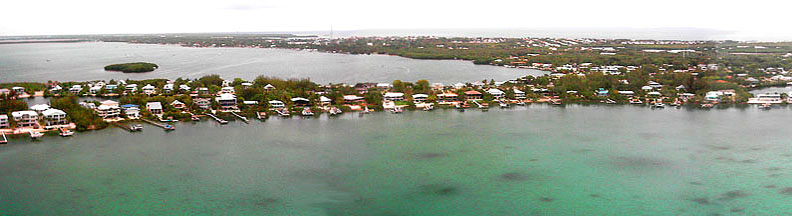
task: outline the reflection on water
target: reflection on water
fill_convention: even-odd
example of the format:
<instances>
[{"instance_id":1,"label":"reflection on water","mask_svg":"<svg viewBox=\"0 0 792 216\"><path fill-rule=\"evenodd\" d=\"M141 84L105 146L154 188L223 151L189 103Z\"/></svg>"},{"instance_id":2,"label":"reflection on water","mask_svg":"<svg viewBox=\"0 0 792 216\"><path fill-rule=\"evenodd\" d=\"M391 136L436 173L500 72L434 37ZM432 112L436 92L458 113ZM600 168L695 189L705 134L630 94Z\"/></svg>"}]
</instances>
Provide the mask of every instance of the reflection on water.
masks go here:
<instances>
[{"instance_id":1,"label":"reflection on water","mask_svg":"<svg viewBox=\"0 0 792 216\"><path fill-rule=\"evenodd\" d=\"M702 110L693 108L654 110L639 106L568 105L563 109L542 105L531 105L507 110L457 112L453 110L419 111L395 115L384 113L303 119L272 119L248 124L235 122L222 126L210 121L176 124L177 130L169 133L150 126L141 133L131 133L115 128L78 134L70 138L47 136L40 142L31 142L23 137L16 137L0 148L0 210L13 215L118 215L141 214L212 215L223 214L246 215L634 215L785 215L792 210L786 204L792 196L792 180L787 172L792 153L784 119L792 118L787 106L768 111L746 108Z\"/></svg>"}]
</instances>

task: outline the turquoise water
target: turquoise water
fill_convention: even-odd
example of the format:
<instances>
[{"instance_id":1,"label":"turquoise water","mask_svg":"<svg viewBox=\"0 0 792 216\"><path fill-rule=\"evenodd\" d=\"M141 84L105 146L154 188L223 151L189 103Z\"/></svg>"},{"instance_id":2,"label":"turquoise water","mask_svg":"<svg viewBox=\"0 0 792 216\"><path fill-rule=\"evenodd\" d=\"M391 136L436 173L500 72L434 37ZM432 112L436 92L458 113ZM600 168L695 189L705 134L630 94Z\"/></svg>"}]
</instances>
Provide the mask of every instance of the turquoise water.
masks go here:
<instances>
[{"instance_id":1,"label":"turquoise water","mask_svg":"<svg viewBox=\"0 0 792 216\"><path fill-rule=\"evenodd\" d=\"M245 124L237 121L224 126L209 121L177 124L177 130L169 133L148 125L142 133L132 134L116 128L78 134L70 138L48 136L34 143L23 137L13 138L11 144L0 146L0 214L5 215L712 215L787 215L792 213L792 180L789 175L792 159L792 138L786 119L792 119L790 107L778 107L766 112L750 106L705 110L692 108L655 110L637 106L569 105L562 107L533 105L506 110L494 109L488 112L446 110L406 112L402 114L377 113L363 116L348 113L338 117L273 119Z\"/></svg>"}]
</instances>

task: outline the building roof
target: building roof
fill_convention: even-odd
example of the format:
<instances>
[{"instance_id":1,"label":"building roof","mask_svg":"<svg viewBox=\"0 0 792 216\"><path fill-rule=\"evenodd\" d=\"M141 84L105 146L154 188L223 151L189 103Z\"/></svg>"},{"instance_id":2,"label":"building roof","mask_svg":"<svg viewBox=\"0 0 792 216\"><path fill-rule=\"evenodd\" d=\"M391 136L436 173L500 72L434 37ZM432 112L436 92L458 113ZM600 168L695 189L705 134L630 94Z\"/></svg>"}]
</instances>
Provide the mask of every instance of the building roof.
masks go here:
<instances>
[{"instance_id":1,"label":"building roof","mask_svg":"<svg viewBox=\"0 0 792 216\"><path fill-rule=\"evenodd\" d=\"M216 97L216 100L235 100L236 98L236 96L232 94L222 94L220 95L218 96L220 97Z\"/></svg>"},{"instance_id":2,"label":"building roof","mask_svg":"<svg viewBox=\"0 0 792 216\"><path fill-rule=\"evenodd\" d=\"M300 101L307 102L311 101L305 98L300 97L296 97L291 99L294 103L295 102Z\"/></svg>"},{"instance_id":3,"label":"building roof","mask_svg":"<svg viewBox=\"0 0 792 216\"><path fill-rule=\"evenodd\" d=\"M64 111L56 109L49 109L44 111L41 113L45 116L56 115L66 115L66 113Z\"/></svg>"},{"instance_id":4,"label":"building roof","mask_svg":"<svg viewBox=\"0 0 792 216\"><path fill-rule=\"evenodd\" d=\"M518 89L513 89L513 92L516 94L524 94L525 92Z\"/></svg>"},{"instance_id":5,"label":"building roof","mask_svg":"<svg viewBox=\"0 0 792 216\"><path fill-rule=\"evenodd\" d=\"M403 97L404 95L403 93L397 92L388 92L383 96L388 97Z\"/></svg>"},{"instance_id":6,"label":"building roof","mask_svg":"<svg viewBox=\"0 0 792 216\"><path fill-rule=\"evenodd\" d=\"M46 104L38 104L30 107L31 110L37 111L39 112L44 111L50 109L50 106Z\"/></svg>"},{"instance_id":7,"label":"building roof","mask_svg":"<svg viewBox=\"0 0 792 216\"><path fill-rule=\"evenodd\" d=\"M504 94L504 92L502 90L494 88L487 90L487 93L495 95L500 94Z\"/></svg>"},{"instance_id":8,"label":"building roof","mask_svg":"<svg viewBox=\"0 0 792 216\"><path fill-rule=\"evenodd\" d=\"M283 104L283 102L278 100L270 100L272 101L268 101L268 103L273 104Z\"/></svg>"},{"instance_id":9,"label":"building roof","mask_svg":"<svg viewBox=\"0 0 792 216\"><path fill-rule=\"evenodd\" d=\"M184 103L182 103L182 102L178 100L174 100L170 105L184 105Z\"/></svg>"},{"instance_id":10,"label":"building roof","mask_svg":"<svg viewBox=\"0 0 792 216\"><path fill-rule=\"evenodd\" d=\"M414 98L426 98L429 96L426 94L415 94L411 96Z\"/></svg>"},{"instance_id":11,"label":"building roof","mask_svg":"<svg viewBox=\"0 0 792 216\"><path fill-rule=\"evenodd\" d=\"M483 94L479 92L474 90L470 90L472 91L465 91L464 93L467 95L475 95L479 94L477 95Z\"/></svg>"},{"instance_id":12,"label":"building roof","mask_svg":"<svg viewBox=\"0 0 792 216\"><path fill-rule=\"evenodd\" d=\"M331 99L324 96L320 96L320 101L323 102L329 102L333 101Z\"/></svg>"},{"instance_id":13,"label":"building roof","mask_svg":"<svg viewBox=\"0 0 792 216\"><path fill-rule=\"evenodd\" d=\"M162 106L160 102L149 102L146 104L146 108L151 109L149 110L154 109L162 109Z\"/></svg>"},{"instance_id":14,"label":"building roof","mask_svg":"<svg viewBox=\"0 0 792 216\"><path fill-rule=\"evenodd\" d=\"M343 96L344 100L358 100L363 99L365 98L355 95L345 95Z\"/></svg>"},{"instance_id":15,"label":"building roof","mask_svg":"<svg viewBox=\"0 0 792 216\"><path fill-rule=\"evenodd\" d=\"M24 115L34 116L38 116L38 113L34 111L28 110L24 110L26 111L20 111L12 112L12 116L16 118L16 117L20 117Z\"/></svg>"}]
</instances>

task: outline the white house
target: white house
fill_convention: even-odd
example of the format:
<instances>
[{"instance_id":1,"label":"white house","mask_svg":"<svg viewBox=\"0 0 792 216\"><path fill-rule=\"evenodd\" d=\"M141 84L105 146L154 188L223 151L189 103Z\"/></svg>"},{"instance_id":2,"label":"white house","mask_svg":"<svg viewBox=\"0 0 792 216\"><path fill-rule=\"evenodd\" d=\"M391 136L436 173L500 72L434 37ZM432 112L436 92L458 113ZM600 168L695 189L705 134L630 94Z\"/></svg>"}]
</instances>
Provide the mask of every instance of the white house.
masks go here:
<instances>
[{"instance_id":1,"label":"white house","mask_svg":"<svg viewBox=\"0 0 792 216\"><path fill-rule=\"evenodd\" d=\"M388 92L384 94L384 99L390 101L403 101L404 99L404 94L399 92Z\"/></svg>"},{"instance_id":2,"label":"white house","mask_svg":"<svg viewBox=\"0 0 792 216\"><path fill-rule=\"evenodd\" d=\"M132 92L137 91L137 86L139 85L135 84L129 84L125 86L125 90L127 91L131 91Z\"/></svg>"},{"instance_id":3,"label":"white house","mask_svg":"<svg viewBox=\"0 0 792 216\"><path fill-rule=\"evenodd\" d=\"M120 107L124 109L123 110L128 119L136 119L140 118L140 107L139 109L138 105L130 104L125 104L127 105L123 105Z\"/></svg>"},{"instance_id":4,"label":"white house","mask_svg":"<svg viewBox=\"0 0 792 216\"><path fill-rule=\"evenodd\" d=\"M151 113L155 115L161 115L163 112L163 108L161 103L159 102L148 102L146 105L147 110Z\"/></svg>"},{"instance_id":5,"label":"white house","mask_svg":"<svg viewBox=\"0 0 792 216\"><path fill-rule=\"evenodd\" d=\"M516 89L513 90L514 93L514 97L517 99L521 100L526 99L526 93L523 91Z\"/></svg>"},{"instance_id":6,"label":"white house","mask_svg":"<svg viewBox=\"0 0 792 216\"><path fill-rule=\"evenodd\" d=\"M147 85L141 88L144 94L149 94L147 95L154 94L156 93L156 88L153 86L151 85Z\"/></svg>"},{"instance_id":7,"label":"white house","mask_svg":"<svg viewBox=\"0 0 792 216\"><path fill-rule=\"evenodd\" d=\"M174 89L174 84L168 83L170 84L165 84L163 87L163 93L172 93Z\"/></svg>"},{"instance_id":8,"label":"white house","mask_svg":"<svg viewBox=\"0 0 792 216\"><path fill-rule=\"evenodd\" d=\"M490 88L492 89L488 89L486 92L490 94L496 99L503 99L505 96L505 92L502 91L502 90L494 88Z\"/></svg>"},{"instance_id":9,"label":"white house","mask_svg":"<svg viewBox=\"0 0 792 216\"><path fill-rule=\"evenodd\" d=\"M14 120L15 121L17 122L17 126L22 127L32 127L38 125L38 115L39 114L34 111L28 110L24 111L19 111L13 112L11 113Z\"/></svg>"},{"instance_id":10,"label":"white house","mask_svg":"<svg viewBox=\"0 0 792 216\"><path fill-rule=\"evenodd\" d=\"M215 100L218 104L222 110L233 110L237 109L237 100L235 95L225 93L227 94L222 94L215 98Z\"/></svg>"},{"instance_id":11,"label":"white house","mask_svg":"<svg viewBox=\"0 0 792 216\"><path fill-rule=\"evenodd\" d=\"M423 103L427 101L428 97L428 95L426 94L413 94L412 97L414 102L417 103Z\"/></svg>"},{"instance_id":12,"label":"white house","mask_svg":"<svg viewBox=\"0 0 792 216\"><path fill-rule=\"evenodd\" d=\"M40 114L44 111L50 109L50 106L46 104L38 104L30 107L31 110L35 111Z\"/></svg>"},{"instance_id":13,"label":"white house","mask_svg":"<svg viewBox=\"0 0 792 216\"><path fill-rule=\"evenodd\" d=\"M203 109L207 109L211 108L211 100L207 98L197 98L193 100L193 104L194 102L199 108Z\"/></svg>"},{"instance_id":14,"label":"white house","mask_svg":"<svg viewBox=\"0 0 792 216\"><path fill-rule=\"evenodd\" d=\"M235 92L234 88L232 87L224 87L222 88L221 89L220 94L234 94Z\"/></svg>"},{"instance_id":15,"label":"white house","mask_svg":"<svg viewBox=\"0 0 792 216\"><path fill-rule=\"evenodd\" d=\"M56 109L49 109L42 112L42 114L46 122L47 127L48 126L59 125L69 124L66 118L66 114L64 111Z\"/></svg>"},{"instance_id":16,"label":"white house","mask_svg":"<svg viewBox=\"0 0 792 216\"><path fill-rule=\"evenodd\" d=\"M177 109L181 109L186 108L186 104L185 104L182 102L178 100L174 100L170 105L175 108Z\"/></svg>"},{"instance_id":17,"label":"white house","mask_svg":"<svg viewBox=\"0 0 792 216\"><path fill-rule=\"evenodd\" d=\"M284 108L285 106L285 105L282 101L276 100L272 100L268 102L272 108Z\"/></svg>"},{"instance_id":18,"label":"white house","mask_svg":"<svg viewBox=\"0 0 792 216\"><path fill-rule=\"evenodd\" d=\"M72 94L76 94L80 93L83 89L81 85L73 85L69 90Z\"/></svg>"},{"instance_id":19,"label":"white house","mask_svg":"<svg viewBox=\"0 0 792 216\"><path fill-rule=\"evenodd\" d=\"M105 118L105 119L112 118L116 118L120 116L120 110L119 103L115 101L110 100L106 100L101 102L101 103L102 104L95 108L99 116Z\"/></svg>"},{"instance_id":20,"label":"white house","mask_svg":"<svg viewBox=\"0 0 792 216\"><path fill-rule=\"evenodd\" d=\"M0 115L0 128L10 128L10 123L9 119L7 115L3 114L4 115Z\"/></svg>"}]
</instances>

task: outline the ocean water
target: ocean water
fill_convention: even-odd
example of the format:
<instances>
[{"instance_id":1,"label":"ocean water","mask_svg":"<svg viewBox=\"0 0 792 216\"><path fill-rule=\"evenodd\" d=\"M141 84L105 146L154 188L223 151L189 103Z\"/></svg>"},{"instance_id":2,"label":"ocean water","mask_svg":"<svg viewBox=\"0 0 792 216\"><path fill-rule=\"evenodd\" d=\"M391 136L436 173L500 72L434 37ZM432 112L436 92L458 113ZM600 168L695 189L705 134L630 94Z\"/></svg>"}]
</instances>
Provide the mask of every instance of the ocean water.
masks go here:
<instances>
[{"instance_id":1,"label":"ocean water","mask_svg":"<svg viewBox=\"0 0 792 216\"><path fill-rule=\"evenodd\" d=\"M545 73L537 70L498 67L483 65L474 65L471 61L453 60L418 60L394 56L378 55L353 55L277 49L225 48L192 48L169 45L87 42L75 43L0 44L0 82L41 81L53 80L60 81L78 81L119 79L186 78L196 78L211 74L218 74L227 79L240 78L251 80L260 75L272 76L284 78L308 78L318 83L390 82L397 79L414 82L421 79L448 84L459 82L469 82L493 79L503 81L526 75L540 75ZM135 74L103 71L103 67L111 64L144 61L158 64L160 68L152 72Z\"/></svg>"},{"instance_id":2,"label":"ocean water","mask_svg":"<svg viewBox=\"0 0 792 216\"><path fill-rule=\"evenodd\" d=\"M695 108L653 110L642 106L570 105L559 107L535 104L504 110L458 112L454 110L408 111L402 114L378 113L362 116L351 112L338 117L272 119L246 124L237 121L224 126L209 121L176 124L176 130L168 133L147 124L142 133L129 133L117 128L81 133L69 138L46 136L42 141L32 142L26 137L13 137L10 144L0 146L0 215L716 215L792 215L792 179L789 174L792 169L792 134L785 119L792 119L789 106L766 111L747 106L703 110Z\"/></svg>"}]
</instances>

